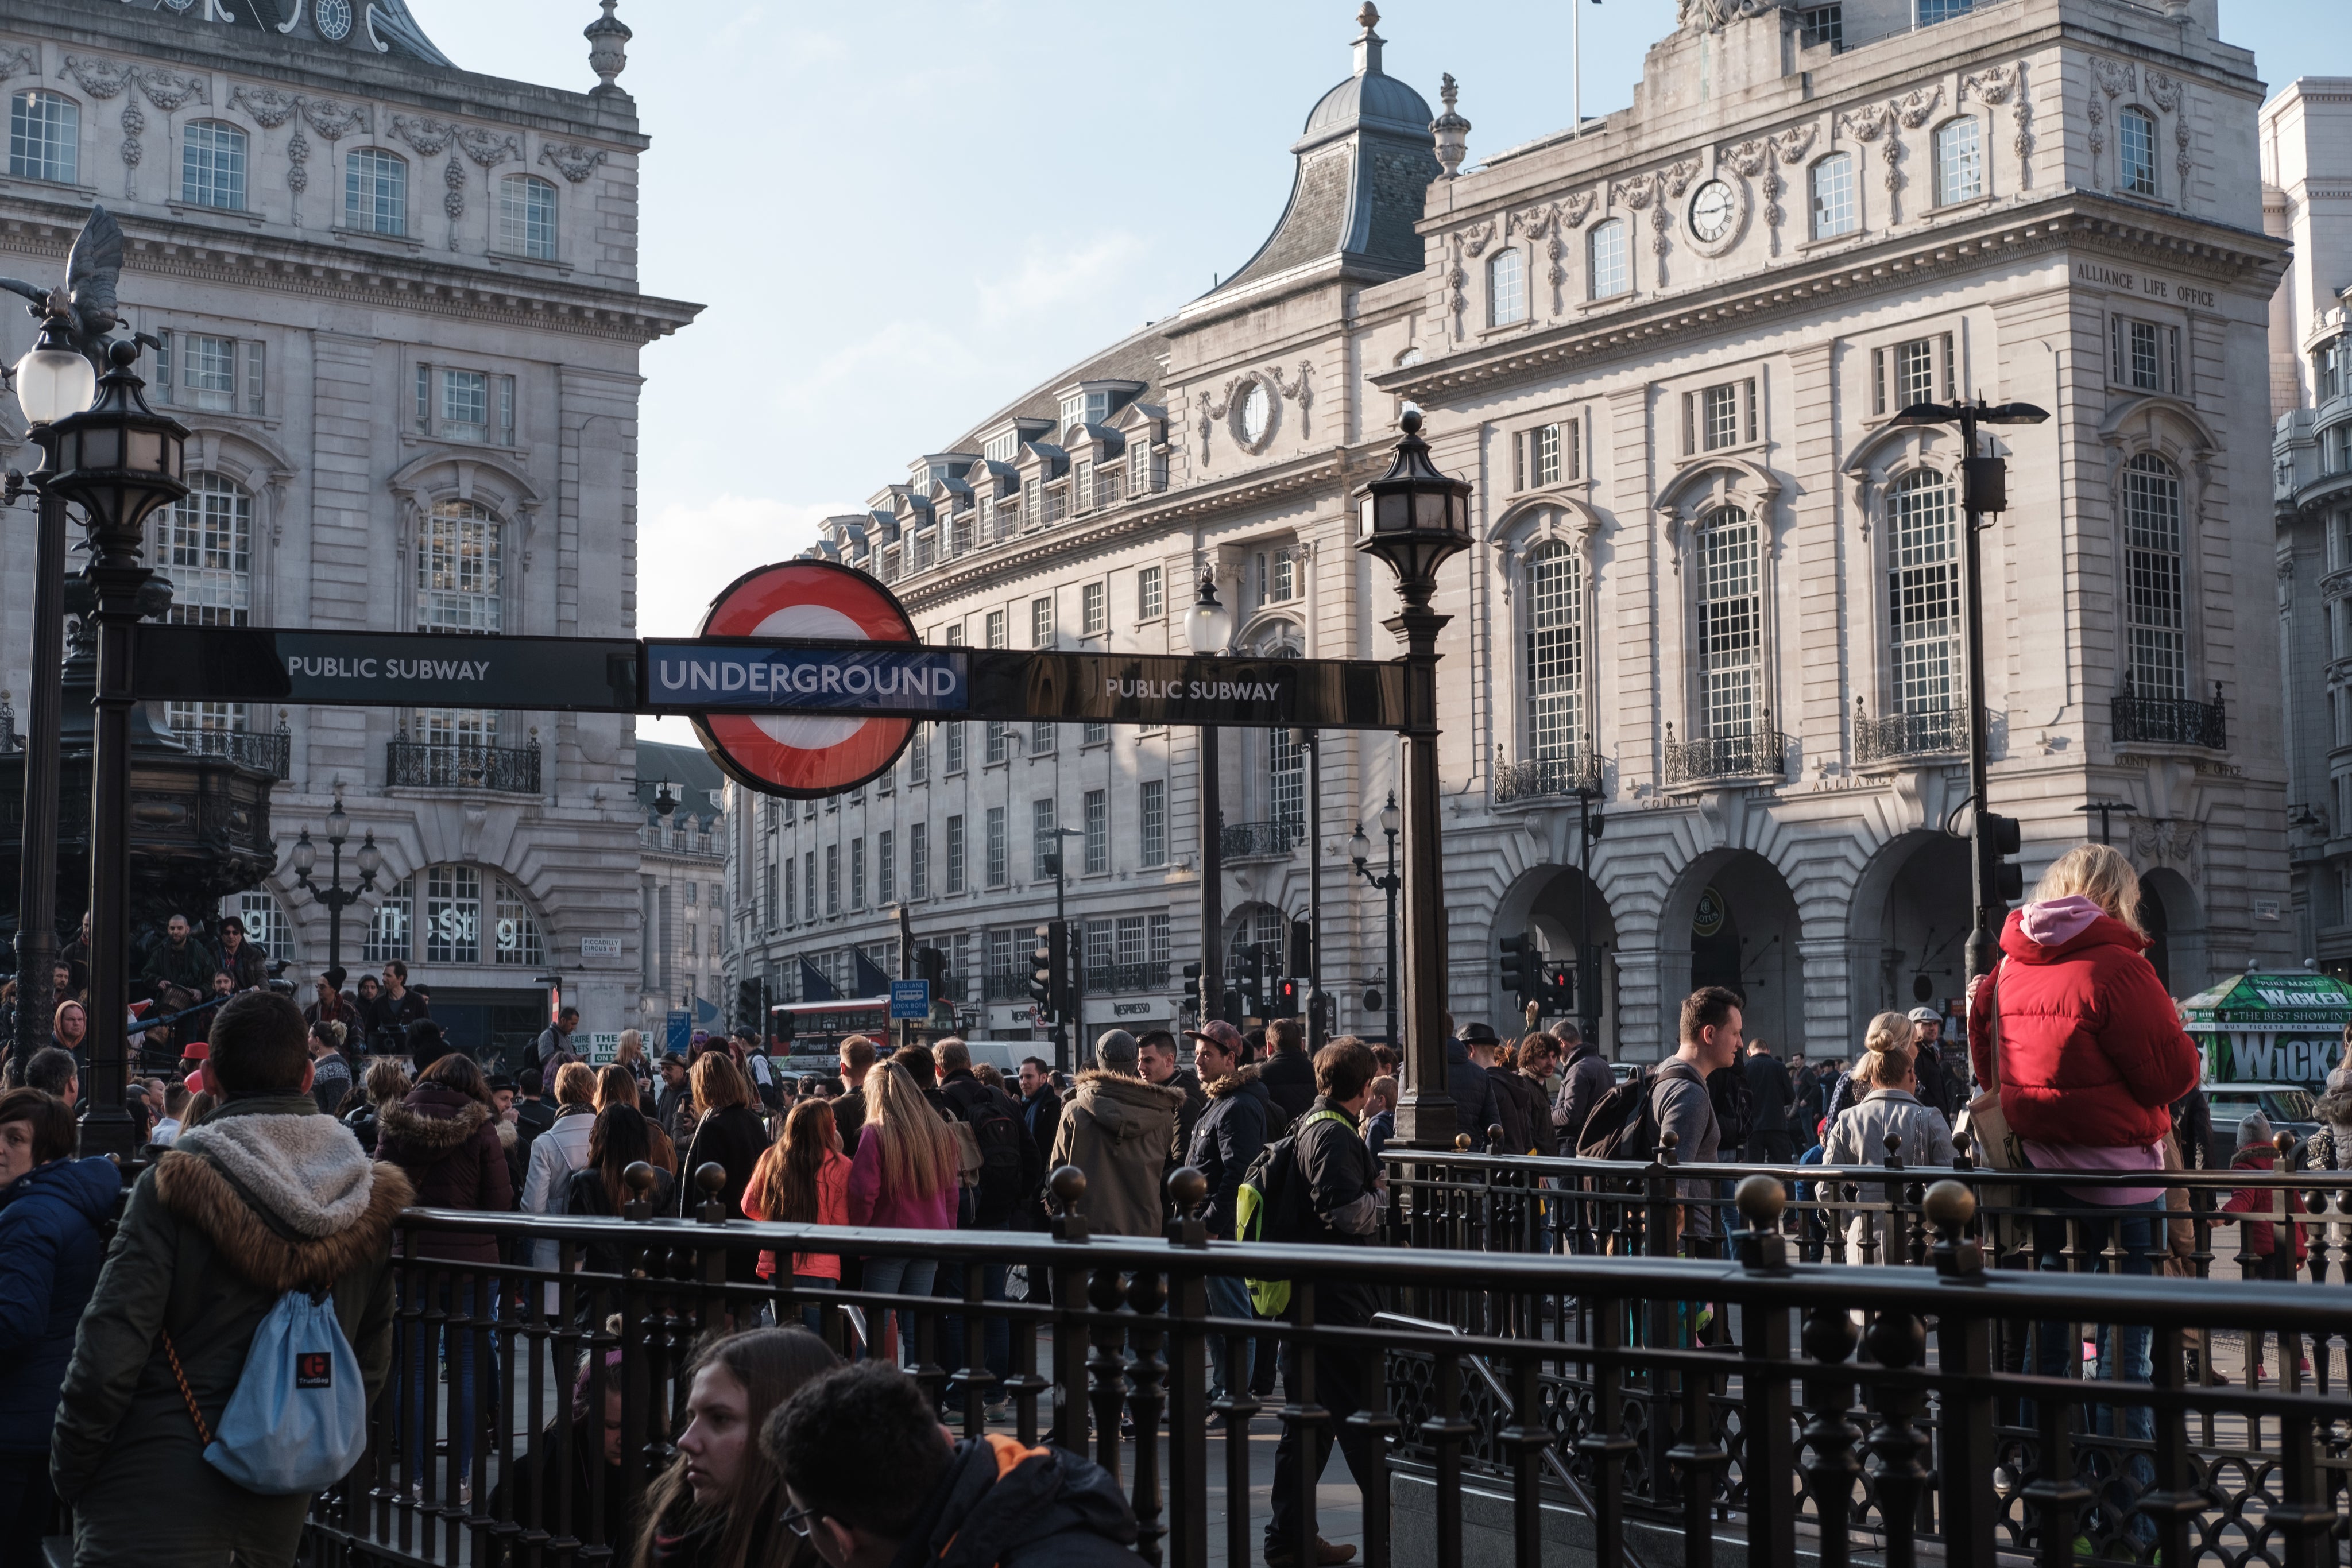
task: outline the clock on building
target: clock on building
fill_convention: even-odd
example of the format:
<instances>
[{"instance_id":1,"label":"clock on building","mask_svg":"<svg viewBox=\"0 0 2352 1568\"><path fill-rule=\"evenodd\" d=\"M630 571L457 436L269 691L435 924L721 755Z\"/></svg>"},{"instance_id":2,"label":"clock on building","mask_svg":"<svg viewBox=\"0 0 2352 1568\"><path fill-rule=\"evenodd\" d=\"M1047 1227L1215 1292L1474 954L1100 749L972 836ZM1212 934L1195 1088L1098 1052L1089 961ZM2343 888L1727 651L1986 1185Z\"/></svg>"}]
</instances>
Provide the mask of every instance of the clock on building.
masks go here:
<instances>
[{"instance_id":1,"label":"clock on building","mask_svg":"<svg viewBox=\"0 0 2352 1568\"><path fill-rule=\"evenodd\" d=\"M1736 200L1731 187L1722 180L1710 180L1700 187L1694 196L1690 211L1690 222L1694 233L1702 242L1714 243L1724 238L1731 229L1736 216Z\"/></svg>"}]
</instances>

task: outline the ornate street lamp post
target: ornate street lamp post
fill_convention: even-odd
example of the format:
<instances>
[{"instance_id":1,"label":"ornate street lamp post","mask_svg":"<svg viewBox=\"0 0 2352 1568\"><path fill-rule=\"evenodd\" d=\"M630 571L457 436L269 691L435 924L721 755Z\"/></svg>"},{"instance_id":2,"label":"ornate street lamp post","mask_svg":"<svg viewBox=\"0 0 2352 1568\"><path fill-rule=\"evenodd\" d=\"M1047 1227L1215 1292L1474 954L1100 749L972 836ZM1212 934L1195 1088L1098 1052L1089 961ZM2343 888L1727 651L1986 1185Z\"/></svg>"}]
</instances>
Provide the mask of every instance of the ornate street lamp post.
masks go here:
<instances>
[{"instance_id":1,"label":"ornate street lamp post","mask_svg":"<svg viewBox=\"0 0 2352 1568\"><path fill-rule=\"evenodd\" d=\"M289 855L299 885L330 911L329 972L339 989L341 984L341 921L344 909L359 902L373 885L383 859L369 831L354 859L360 880L346 889L341 882L341 856L347 839L349 823L339 788L326 821L327 841L331 853L330 877L323 889L310 879L316 863L316 850L306 827Z\"/></svg>"},{"instance_id":2,"label":"ornate street lamp post","mask_svg":"<svg viewBox=\"0 0 2352 1568\"><path fill-rule=\"evenodd\" d=\"M50 1041L55 932L60 744L67 509L65 497L51 485L56 474L53 430L57 421L89 407L97 386L97 371L85 355L70 344L68 319L54 311L45 315L37 341L13 369L13 382L33 441L43 453L43 464L23 480L37 498L28 724L25 749L16 942L17 1007L15 1053L20 1062ZM7 501L18 498L17 476L10 475Z\"/></svg>"},{"instance_id":3,"label":"ornate street lamp post","mask_svg":"<svg viewBox=\"0 0 2352 1568\"><path fill-rule=\"evenodd\" d=\"M1349 841L1349 854L1360 877L1386 894L1386 1031L1391 1046L1399 1046L1399 1019L1397 949L1397 894L1402 883L1395 866L1401 816L1393 790L1377 818L1387 842L1386 873L1375 877L1367 868L1370 845L1360 821Z\"/></svg>"},{"instance_id":4,"label":"ornate street lamp post","mask_svg":"<svg viewBox=\"0 0 2352 1568\"><path fill-rule=\"evenodd\" d=\"M1223 1017L1224 969L1222 949L1222 813L1220 792L1220 756L1216 727L1200 726L1200 827L1202 881L1201 1023ZM1185 627L1189 645L1195 656L1221 657L1227 652L1234 626L1231 612L1217 599L1213 572L1203 570L1197 599L1186 615Z\"/></svg>"},{"instance_id":5,"label":"ornate street lamp post","mask_svg":"<svg viewBox=\"0 0 2352 1568\"><path fill-rule=\"evenodd\" d=\"M134 370L141 348L135 341L118 341L106 348L108 365L92 407L58 418L48 428L47 450L55 471L47 488L82 510L90 559L86 573L96 593L97 649L90 863L91 963L89 1023L91 1106L84 1121L84 1153L131 1155L133 1134L124 1098L127 1047L130 738L135 629L152 573L142 561L143 524L154 510L184 497L184 457L187 429L147 406Z\"/></svg>"},{"instance_id":6,"label":"ornate street lamp post","mask_svg":"<svg viewBox=\"0 0 2352 1568\"><path fill-rule=\"evenodd\" d=\"M1420 410L1407 406L1400 422L1403 432L1389 472L1363 487L1358 549L1385 561L1396 573L1402 608L1387 624L1405 651L1406 711L1402 755L1404 952L1401 978L1404 984L1404 1039L1398 1043L1408 1073L1398 1113L1398 1141L1408 1147L1451 1149L1457 1132L1456 1110L1446 1087L1444 1029L1446 937L1442 877L1435 676L1437 634L1449 619L1431 609L1438 567L1471 544L1468 518L1469 483L1440 473L1431 463Z\"/></svg>"}]
</instances>

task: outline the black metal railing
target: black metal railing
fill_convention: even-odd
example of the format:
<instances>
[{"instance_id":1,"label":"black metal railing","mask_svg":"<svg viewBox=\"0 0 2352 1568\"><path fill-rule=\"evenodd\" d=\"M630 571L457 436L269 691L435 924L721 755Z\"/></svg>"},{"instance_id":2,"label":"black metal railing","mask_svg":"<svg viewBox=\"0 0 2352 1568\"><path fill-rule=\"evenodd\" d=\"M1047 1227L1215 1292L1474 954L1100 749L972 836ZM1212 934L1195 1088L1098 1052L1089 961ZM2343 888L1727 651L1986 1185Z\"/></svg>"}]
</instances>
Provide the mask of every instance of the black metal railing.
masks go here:
<instances>
[{"instance_id":1,"label":"black metal railing","mask_svg":"<svg viewBox=\"0 0 2352 1568\"><path fill-rule=\"evenodd\" d=\"M0 752L14 752L21 748L22 742L17 731L13 706L5 694L0 694Z\"/></svg>"},{"instance_id":2,"label":"black metal railing","mask_svg":"<svg viewBox=\"0 0 2352 1568\"><path fill-rule=\"evenodd\" d=\"M2212 702L2186 697L2153 697L2136 695L2128 689L2111 699L2111 733L2116 744L2141 743L2177 744L2221 750L2228 749L2225 711L2218 682Z\"/></svg>"},{"instance_id":3,"label":"black metal railing","mask_svg":"<svg viewBox=\"0 0 2352 1568\"><path fill-rule=\"evenodd\" d=\"M404 729L387 747L386 779L387 787L448 788L535 795L541 792L541 752L536 742L522 747L436 744L410 740Z\"/></svg>"},{"instance_id":4,"label":"black metal railing","mask_svg":"<svg viewBox=\"0 0 2352 1568\"><path fill-rule=\"evenodd\" d=\"M1222 824L1220 839L1222 856L1227 860L1260 858L1287 858L1305 838L1305 825L1302 820L1288 819L1274 821Z\"/></svg>"},{"instance_id":5,"label":"black metal railing","mask_svg":"<svg viewBox=\"0 0 2352 1568\"><path fill-rule=\"evenodd\" d=\"M1683 741L1675 739L1670 723L1664 748L1665 782L1670 785L1723 779L1783 777L1789 742L1784 733L1766 726L1735 736Z\"/></svg>"},{"instance_id":6,"label":"black metal railing","mask_svg":"<svg viewBox=\"0 0 2352 1568\"><path fill-rule=\"evenodd\" d=\"M1165 960L1158 962L1088 966L1085 971L1085 992L1090 997L1164 989L1169 982L1170 964Z\"/></svg>"},{"instance_id":7,"label":"black metal railing","mask_svg":"<svg viewBox=\"0 0 2352 1568\"><path fill-rule=\"evenodd\" d=\"M986 976L983 987L983 999L990 1001L1011 1001L1029 999L1032 972L1025 970L992 972Z\"/></svg>"},{"instance_id":8,"label":"black metal railing","mask_svg":"<svg viewBox=\"0 0 2352 1568\"><path fill-rule=\"evenodd\" d=\"M1568 758L1530 760L1497 765L1495 797L1498 805L1555 797L1573 797L1582 793L1597 797L1601 793L1602 768L1600 754L1587 751Z\"/></svg>"},{"instance_id":9,"label":"black metal railing","mask_svg":"<svg viewBox=\"0 0 2352 1568\"><path fill-rule=\"evenodd\" d=\"M175 728L173 737L189 751L203 756L222 758L282 780L290 779L290 733L283 726L271 732L249 732L211 728Z\"/></svg>"},{"instance_id":10,"label":"black metal railing","mask_svg":"<svg viewBox=\"0 0 2352 1568\"><path fill-rule=\"evenodd\" d=\"M1855 760L1861 764L1909 758L1966 752L1969 744L1964 711L1949 707L1918 712L1891 713L1870 719L1857 702L1853 737Z\"/></svg>"},{"instance_id":11,"label":"black metal railing","mask_svg":"<svg viewBox=\"0 0 2352 1568\"><path fill-rule=\"evenodd\" d=\"M1544 1184L1559 1162L1475 1160L1408 1151L1390 1157L1393 1246L1216 1244L1180 1214L1164 1239L1090 1235L1079 1172L1057 1171L1052 1231L903 1231L725 1222L719 1166L704 1166L696 1220L653 1219L642 1197L618 1220L412 1209L395 1240L391 1371L371 1408L370 1448L352 1474L314 1503L307 1555L484 1563L520 1549L598 1563L653 1476L675 1458L692 1345L706 1330L759 1322L811 1322L837 1353L897 1356L967 1438L996 1433L1089 1451L1130 1500L1142 1561L1202 1568L1220 1542L1230 1563L1255 1561L1251 1452L1278 1432L1295 1443L1330 1422L1349 1448L1363 1562L1555 1561L1565 1523L1603 1568L1638 1562L1710 1561L1718 1530L1744 1536L1749 1563L1843 1562L1851 1537L1870 1535L1884 1562L1906 1563L1930 1540L1955 1564L2030 1552L2044 1562L2190 1563L2215 1539L2246 1542L2218 1561L2322 1562L2342 1524L2344 1400L2295 1370L2341 1352L2344 1292L2276 1281L2118 1276L2091 1247L2046 1271L2006 1268L1962 1179L1928 1189L1920 1268L1806 1261L1794 1243L1781 1173L1749 1176L1713 1241L1688 1207L1714 1197L1719 1167L1634 1166L1573 1180L1638 1182L1642 1230L1580 1254L1444 1249L1451 1228L1501 1202L1519 1216L1573 1215L1593 1194ZM777 1275L756 1284L743 1265L758 1250L934 1260L950 1286L913 1297ZM1297 1348L1281 1404L1208 1394L1210 1350L1261 1337ZM2181 1372L2192 1345L2211 1357L2264 1332L2281 1339L2277 1385L2198 1382ZM1208 1281L1237 1275L1291 1281L1291 1310L1272 1322L1213 1311ZM2147 1346L2152 1380L2096 1377L2082 1354L2085 1330L2100 1343ZM450 1233L489 1239L526 1263L473 1267L420 1254ZM596 1465L607 1388L622 1395L618 1466ZM1318 1530L1316 1487L1297 1499L1302 1537ZM1206 1185L1180 1171L1169 1186L1196 1202ZM1017 1281L995 1301L984 1282L999 1269ZM2034 1340L2032 1359L2011 1359L2013 1335ZM1470 1490L1513 1505L1465 1509Z\"/></svg>"}]
</instances>

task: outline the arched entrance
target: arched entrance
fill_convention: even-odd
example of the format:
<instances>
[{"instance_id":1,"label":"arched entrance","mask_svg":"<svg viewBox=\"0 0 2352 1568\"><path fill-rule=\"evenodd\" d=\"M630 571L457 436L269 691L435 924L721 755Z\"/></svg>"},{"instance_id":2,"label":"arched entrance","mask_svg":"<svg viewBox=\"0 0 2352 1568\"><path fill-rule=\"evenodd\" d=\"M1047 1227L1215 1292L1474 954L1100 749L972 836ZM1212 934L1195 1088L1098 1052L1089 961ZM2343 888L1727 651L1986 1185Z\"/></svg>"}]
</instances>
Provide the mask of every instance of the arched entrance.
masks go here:
<instances>
[{"instance_id":1,"label":"arched entrance","mask_svg":"<svg viewBox=\"0 0 2352 1568\"><path fill-rule=\"evenodd\" d=\"M2142 873L2140 923L2151 940L2146 953L2169 994L2177 998L2190 996L2212 983L2201 904L2193 887L2180 873L2166 866Z\"/></svg>"},{"instance_id":2,"label":"arched entrance","mask_svg":"<svg viewBox=\"0 0 2352 1568\"><path fill-rule=\"evenodd\" d=\"M1272 996L1277 981L1286 973L1289 921L1282 911L1265 903L1248 903L1234 911L1228 921L1224 976L1227 1005L1224 1017L1244 1020L1244 1028L1281 1014Z\"/></svg>"},{"instance_id":3,"label":"arched entrance","mask_svg":"<svg viewBox=\"0 0 2352 1568\"><path fill-rule=\"evenodd\" d=\"M1530 868L1516 880L1498 905L1489 949L1498 952L1501 939L1517 934L1532 939L1545 964L1578 965L1580 932L1597 949L1600 960L1597 1011L1600 1042L1605 1054L1617 1055L1616 925L1609 904L1596 879L1587 897L1584 875L1577 867L1548 863ZM1497 1031L1507 1037L1526 1022L1519 1001L1501 990L1498 967L1492 969L1492 1015ZM1588 1009L1582 998L1574 1008L1548 1008L1545 1021L1562 1017L1575 1019Z\"/></svg>"},{"instance_id":4,"label":"arched entrance","mask_svg":"<svg viewBox=\"0 0 2352 1568\"><path fill-rule=\"evenodd\" d=\"M1674 991L1676 977L1687 977L1685 994L1708 985L1721 985L1741 996L1746 1036L1765 1040L1778 1052L1802 1049L1801 966L1797 946L1801 924L1794 898L1780 871L1764 856L1748 850L1718 850L1696 860L1682 873L1662 912L1659 929L1663 993L1660 998L1662 1030L1670 1038L1683 997Z\"/></svg>"},{"instance_id":5,"label":"arched entrance","mask_svg":"<svg viewBox=\"0 0 2352 1568\"><path fill-rule=\"evenodd\" d=\"M1930 829L1900 835L1879 849L1856 886L1850 907L1849 939L1850 1030L1857 1044L1871 1016L1885 1010L1907 1011L1921 1005L1944 1010L1962 996L1967 940L1973 922L1969 846L1968 841Z\"/></svg>"}]
</instances>

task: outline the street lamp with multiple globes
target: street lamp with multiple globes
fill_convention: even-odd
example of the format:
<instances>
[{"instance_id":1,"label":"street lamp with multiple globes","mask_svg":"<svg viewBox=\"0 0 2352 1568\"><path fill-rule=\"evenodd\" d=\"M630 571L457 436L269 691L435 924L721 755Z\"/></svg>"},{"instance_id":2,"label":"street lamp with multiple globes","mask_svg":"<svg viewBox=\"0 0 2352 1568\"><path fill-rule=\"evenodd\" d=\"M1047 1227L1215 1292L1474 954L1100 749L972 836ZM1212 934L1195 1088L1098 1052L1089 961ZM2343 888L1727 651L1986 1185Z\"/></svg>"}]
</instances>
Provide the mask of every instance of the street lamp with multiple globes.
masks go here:
<instances>
[{"instance_id":1,"label":"street lamp with multiple globes","mask_svg":"<svg viewBox=\"0 0 2352 1568\"><path fill-rule=\"evenodd\" d=\"M14 366L12 379L31 441L42 451L43 462L20 486L11 474L6 500L12 504L26 486L37 497L28 727L26 736L16 952L18 996L15 1050L21 1061L50 1041L55 930L61 716L67 511L65 497L50 483L57 476L53 433L58 421L89 408L96 392L98 373L89 359L70 343L67 319L48 313L33 348Z\"/></svg>"},{"instance_id":2,"label":"street lamp with multiple globes","mask_svg":"<svg viewBox=\"0 0 2352 1568\"><path fill-rule=\"evenodd\" d=\"M305 827L289 855L299 885L330 911L329 975L340 989L343 973L341 962L341 918L345 908L359 902L373 888L383 859L369 831L354 859L360 880L349 889L341 883L341 858L348 835L349 822L339 787L325 824L331 857L330 876L324 888L313 883L310 874L315 867L317 852Z\"/></svg>"},{"instance_id":3,"label":"street lamp with multiple globes","mask_svg":"<svg viewBox=\"0 0 2352 1568\"><path fill-rule=\"evenodd\" d=\"M1200 726L1200 821L1202 896L1201 1025L1223 1017L1224 967L1222 950L1222 852L1221 763L1216 726ZM1217 598L1213 571L1203 570L1197 597L1184 618L1188 643L1196 657L1221 657L1227 652L1234 626L1232 612Z\"/></svg>"},{"instance_id":4,"label":"street lamp with multiple globes","mask_svg":"<svg viewBox=\"0 0 2352 1568\"><path fill-rule=\"evenodd\" d=\"M1435 675L1437 634L1449 619L1431 609L1439 566L1472 544L1467 514L1471 485L1441 472L1431 463L1420 410L1407 405L1400 422L1403 433L1388 472L1360 491L1359 549L1384 560L1396 573L1402 608L1386 624L1402 645L1406 684L1402 763L1403 803L1402 883L1405 908L1403 965L1393 977L1404 981L1404 1039L1397 1042L1408 1074L1398 1111L1398 1142L1409 1147L1451 1149L1457 1133L1457 1113L1447 1088L1444 1030L1446 938L1439 836L1441 830Z\"/></svg>"},{"instance_id":5,"label":"street lamp with multiple globes","mask_svg":"<svg viewBox=\"0 0 2352 1568\"><path fill-rule=\"evenodd\" d=\"M1370 843L1360 821L1349 841L1348 852L1359 875L1386 895L1386 988L1387 1039L1392 1047L1398 1045L1399 1012L1397 974L1397 895L1401 883L1395 865L1401 815L1393 790L1377 818L1387 842L1386 873L1375 877L1368 868Z\"/></svg>"},{"instance_id":6,"label":"street lamp with multiple globes","mask_svg":"<svg viewBox=\"0 0 2352 1568\"><path fill-rule=\"evenodd\" d=\"M95 590L97 641L90 866L89 1108L83 1122L84 1154L132 1154L133 1125L125 1103L129 990L126 895L129 880L130 713L136 702L132 667L136 625L142 613L143 591L154 575L142 560L143 525L154 511L189 493L183 471L187 429L147 406L134 366L141 351L137 341L115 341L105 349L109 365L91 407L58 417L47 428L45 450L54 469L47 488L81 509L89 554L86 575Z\"/></svg>"}]
</instances>

